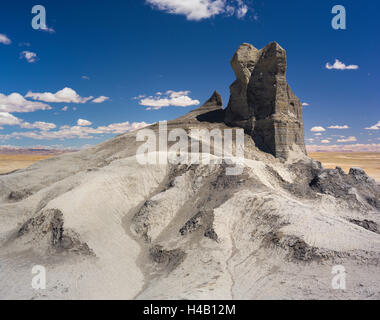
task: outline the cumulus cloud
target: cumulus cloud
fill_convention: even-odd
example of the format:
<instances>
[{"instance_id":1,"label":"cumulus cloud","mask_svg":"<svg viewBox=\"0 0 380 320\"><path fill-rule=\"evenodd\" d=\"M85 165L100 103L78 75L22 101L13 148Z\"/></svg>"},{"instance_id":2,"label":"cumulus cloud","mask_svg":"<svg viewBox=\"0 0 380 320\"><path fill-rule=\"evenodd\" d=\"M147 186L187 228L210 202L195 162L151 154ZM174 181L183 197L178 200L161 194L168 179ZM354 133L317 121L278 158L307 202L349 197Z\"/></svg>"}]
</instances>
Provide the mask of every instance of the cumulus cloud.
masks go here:
<instances>
[{"instance_id":1,"label":"cumulus cloud","mask_svg":"<svg viewBox=\"0 0 380 320\"><path fill-rule=\"evenodd\" d=\"M64 106L61 110L65 112L70 108L68 106Z\"/></svg>"},{"instance_id":2,"label":"cumulus cloud","mask_svg":"<svg viewBox=\"0 0 380 320\"><path fill-rule=\"evenodd\" d=\"M356 142L357 141L356 137L352 136L347 138L342 139L338 139L337 142L340 143Z\"/></svg>"},{"instance_id":3,"label":"cumulus cloud","mask_svg":"<svg viewBox=\"0 0 380 320\"><path fill-rule=\"evenodd\" d=\"M150 4L152 8L166 12L170 14L183 15L189 20L193 20L197 21L213 17L221 14L225 14L229 16L236 15L240 19L246 15L248 11L248 7L243 0L169 0L146 0L146 3Z\"/></svg>"},{"instance_id":4,"label":"cumulus cloud","mask_svg":"<svg viewBox=\"0 0 380 320\"><path fill-rule=\"evenodd\" d=\"M341 130L347 129L351 128L347 125L340 126L338 125L335 125L327 127L330 129L334 129Z\"/></svg>"},{"instance_id":5,"label":"cumulus cloud","mask_svg":"<svg viewBox=\"0 0 380 320\"><path fill-rule=\"evenodd\" d=\"M321 143L325 144L329 144L331 142L328 140L322 140Z\"/></svg>"},{"instance_id":6,"label":"cumulus cloud","mask_svg":"<svg viewBox=\"0 0 380 320\"><path fill-rule=\"evenodd\" d=\"M0 112L9 112L18 113L33 112L39 110L48 110L53 109L48 105L40 102L30 101L26 100L21 94L17 93L13 93L8 96L0 93Z\"/></svg>"},{"instance_id":7,"label":"cumulus cloud","mask_svg":"<svg viewBox=\"0 0 380 320\"><path fill-rule=\"evenodd\" d=\"M37 61L38 59L37 54L33 52L29 51L22 51L20 54L20 59L24 59L29 63L33 63Z\"/></svg>"},{"instance_id":8,"label":"cumulus cloud","mask_svg":"<svg viewBox=\"0 0 380 320\"><path fill-rule=\"evenodd\" d=\"M93 100L92 102L97 103L102 103L110 99L109 97L103 96L99 96L99 97Z\"/></svg>"},{"instance_id":9,"label":"cumulus cloud","mask_svg":"<svg viewBox=\"0 0 380 320\"><path fill-rule=\"evenodd\" d=\"M352 144L350 145L331 145L327 146L313 145L307 145L306 147L308 152L380 152L380 144Z\"/></svg>"},{"instance_id":10,"label":"cumulus cloud","mask_svg":"<svg viewBox=\"0 0 380 320\"><path fill-rule=\"evenodd\" d=\"M135 97L131 98L134 100L138 100L142 99L146 97L146 95L142 94L140 95L139 95ZM162 93L158 93L155 95L159 95Z\"/></svg>"},{"instance_id":11,"label":"cumulus cloud","mask_svg":"<svg viewBox=\"0 0 380 320\"><path fill-rule=\"evenodd\" d=\"M90 77L85 75L84 74L81 78L85 80L90 80Z\"/></svg>"},{"instance_id":12,"label":"cumulus cloud","mask_svg":"<svg viewBox=\"0 0 380 320\"><path fill-rule=\"evenodd\" d=\"M11 40L4 34L0 34L0 43L7 45L11 44Z\"/></svg>"},{"instance_id":13,"label":"cumulus cloud","mask_svg":"<svg viewBox=\"0 0 380 320\"><path fill-rule=\"evenodd\" d=\"M44 31L50 33L55 33L55 30L51 27L49 27L45 25L45 26L37 30Z\"/></svg>"},{"instance_id":14,"label":"cumulus cloud","mask_svg":"<svg viewBox=\"0 0 380 320\"><path fill-rule=\"evenodd\" d=\"M92 97L94 96L86 97L82 97L74 90L70 88L66 87L64 89L60 90L55 93L46 92L42 93L35 93L31 91L30 91L24 96L27 98L31 98L35 100L53 103L85 103L94 98Z\"/></svg>"},{"instance_id":15,"label":"cumulus cloud","mask_svg":"<svg viewBox=\"0 0 380 320\"><path fill-rule=\"evenodd\" d=\"M56 124L50 123L39 121L32 123L26 122L22 119L18 118L11 114L6 112L0 112L0 125L19 126L20 128L27 129L38 129L43 131L47 131L56 128Z\"/></svg>"},{"instance_id":16,"label":"cumulus cloud","mask_svg":"<svg viewBox=\"0 0 380 320\"><path fill-rule=\"evenodd\" d=\"M331 70L333 69L338 70L355 70L359 69L359 66L357 65L349 65L347 66L343 63L337 59L336 59L334 64L332 66L330 63L326 63L326 69Z\"/></svg>"},{"instance_id":17,"label":"cumulus cloud","mask_svg":"<svg viewBox=\"0 0 380 320\"><path fill-rule=\"evenodd\" d=\"M118 123L114 123L107 126L101 126L96 129L99 133L104 134L121 134L126 132L133 131L143 128L149 125L151 125L145 122L135 122L131 123L127 121L128 122Z\"/></svg>"},{"instance_id":18,"label":"cumulus cloud","mask_svg":"<svg viewBox=\"0 0 380 320\"><path fill-rule=\"evenodd\" d=\"M189 97L190 91L180 91L176 92L176 91L169 90L164 94L159 93L154 96L147 97L140 100L139 103L140 105L148 107L147 110L158 110L164 107L174 106L175 107L186 107L200 104L200 100L195 100Z\"/></svg>"},{"instance_id":19,"label":"cumulus cloud","mask_svg":"<svg viewBox=\"0 0 380 320\"><path fill-rule=\"evenodd\" d=\"M77 121L77 125L80 126L91 126L92 124L93 123L89 121L84 119L78 119Z\"/></svg>"},{"instance_id":20,"label":"cumulus cloud","mask_svg":"<svg viewBox=\"0 0 380 320\"><path fill-rule=\"evenodd\" d=\"M237 0L238 4L237 13L236 11L236 16L240 19L244 18L248 12L248 6L241 0Z\"/></svg>"},{"instance_id":21,"label":"cumulus cloud","mask_svg":"<svg viewBox=\"0 0 380 320\"><path fill-rule=\"evenodd\" d=\"M325 128L324 128L320 126L316 126L312 128L311 131L314 132L324 132L326 131Z\"/></svg>"},{"instance_id":22,"label":"cumulus cloud","mask_svg":"<svg viewBox=\"0 0 380 320\"><path fill-rule=\"evenodd\" d=\"M121 134L127 132L132 131L148 126L149 124L145 122L135 122L131 123L127 121L122 123L114 123L107 126L102 126L95 128L88 126L83 126L79 125L73 126L67 126L69 125L62 126L57 130L53 131L49 130L34 131L22 132L14 132L10 134L4 135L0 135L0 140L8 140L13 138L17 139L22 138L28 138L38 140L49 140L82 139L92 139L95 135L110 134Z\"/></svg>"},{"instance_id":23,"label":"cumulus cloud","mask_svg":"<svg viewBox=\"0 0 380 320\"><path fill-rule=\"evenodd\" d=\"M0 112L0 125L17 125L21 123L21 120L7 112Z\"/></svg>"},{"instance_id":24,"label":"cumulus cloud","mask_svg":"<svg viewBox=\"0 0 380 320\"><path fill-rule=\"evenodd\" d=\"M48 131L56 128L56 126L54 123L50 123L39 121L32 123L26 122L22 122L20 125L21 128L30 129L38 129L42 131Z\"/></svg>"},{"instance_id":25,"label":"cumulus cloud","mask_svg":"<svg viewBox=\"0 0 380 320\"><path fill-rule=\"evenodd\" d=\"M380 130L380 120L378 123L370 127L364 129L369 130Z\"/></svg>"},{"instance_id":26,"label":"cumulus cloud","mask_svg":"<svg viewBox=\"0 0 380 320\"><path fill-rule=\"evenodd\" d=\"M302 102L302 106L305 106L303 107L308 106L309 106L309 103L304 102L303 104Z\"/></svg>"}]
</instances>

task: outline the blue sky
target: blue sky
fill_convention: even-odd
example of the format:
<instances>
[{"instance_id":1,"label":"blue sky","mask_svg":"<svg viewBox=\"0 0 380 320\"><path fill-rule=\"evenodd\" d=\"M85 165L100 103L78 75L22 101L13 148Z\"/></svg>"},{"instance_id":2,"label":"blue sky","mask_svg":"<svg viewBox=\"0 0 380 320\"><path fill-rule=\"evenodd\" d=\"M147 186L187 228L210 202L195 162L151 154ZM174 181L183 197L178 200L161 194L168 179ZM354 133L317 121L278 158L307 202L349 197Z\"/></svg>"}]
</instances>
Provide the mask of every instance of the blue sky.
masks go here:
<instances>
[{"instance_id":1,"label":"blue sky","mask_svg":"<svg viewBox=\"0 0 380 320\"><path fill-rule=\"evenodd\" d=\"M16 1L4 0L0 14L0 144L24 147L40 145L78 148L99 143L115 135L156 121L173 119L197 107L207 99L215 89L220 92L226 106L229 98L229 85L235 80L229 61L241 42L249 42L259 49L276 40L288 52L288 81L301 101L308 104L304 109L305 132L308 145L317 145L333 149L356 148L362 150L380 150L380 119L379 60L380 44L378 39L380 4L376 1L294 1L205 0L206 7L198 0L189 0L186 8L181 0L77 1ZM332 16L331 9L336 4L344 5L347 12L347 30L334 30L331 25ZM34 30L31 25L33 15L30 10L37 4L45 6L48 31ZM328 69L325 64L334 65L336 59L347 66L357 66L346 70ZM329 129L333 126L344 127L339 129Z\"/></svg>"}]
</instances>

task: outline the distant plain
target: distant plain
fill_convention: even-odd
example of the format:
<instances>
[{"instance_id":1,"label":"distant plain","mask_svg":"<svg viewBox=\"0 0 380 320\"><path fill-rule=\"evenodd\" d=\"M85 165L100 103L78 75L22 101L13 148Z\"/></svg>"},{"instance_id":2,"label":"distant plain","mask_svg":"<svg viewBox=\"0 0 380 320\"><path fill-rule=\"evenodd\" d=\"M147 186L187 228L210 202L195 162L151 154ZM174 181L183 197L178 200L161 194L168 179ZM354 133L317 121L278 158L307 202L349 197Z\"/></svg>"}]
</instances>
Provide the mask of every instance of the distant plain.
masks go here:
<instances>
[{"instance_id":1,"label":"distant plain","mask_svg":"<svg viewBox=\"0 0 380 320\"><path fill-rule=\"evenodd\" d=\"M31 165L36 162L52 157L52 155L27 154L0 154L0 174L3 174L11 172L16 170L25 168Z\"/></svg>"}]
</instances>

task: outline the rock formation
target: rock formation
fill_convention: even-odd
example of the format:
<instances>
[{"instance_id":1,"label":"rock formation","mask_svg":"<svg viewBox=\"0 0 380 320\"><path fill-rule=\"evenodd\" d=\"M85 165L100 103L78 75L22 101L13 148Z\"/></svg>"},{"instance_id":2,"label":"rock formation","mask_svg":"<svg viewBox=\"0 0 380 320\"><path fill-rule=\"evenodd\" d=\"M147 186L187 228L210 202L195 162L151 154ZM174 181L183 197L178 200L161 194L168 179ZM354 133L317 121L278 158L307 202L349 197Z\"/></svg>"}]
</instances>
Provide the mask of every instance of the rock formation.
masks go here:
<instances>
[{"instance_id":1,"label":"rock formation","mask_svg":"<svg viewBox=\"0 0 380 320\"><path fill-rule=\"evenodd\" d=\"M246 129L247 133L250 133L253 126L253 123L249 120L254 119L253 110L248 109L247 94L248 85L250 81L252 72L260 56L260 51L255 48L251 44L243 43L235 53L231 61L231 66L234 71L237 78L230 87L230 91L231 93L229 102L226 111L225 122L228 124L238 126Z\"/></svg>"},{"instance_id":2,"label":"rock formation","mask_svg":"<svg viewBox=\"0 0 380 320\"><path fill-rule=\"evenodd\" d=\"M301 106L285 81L285 51L274 43L260 51L260 57L254 58L255 48L244 44L233 60L238 79L232 87L231 100L226 112L222 107L222 99L217 92L202 106L181 117L167 122L168 129L224 131L230 129L225 120L250 130L244 137L244 170L238 175L226 175L227 163L199 164L195 163L183 164L160 163L143 165L136 160L137 151L144 142L137 138L138 131L124 133L94 147L48 159L21 170L0 176L0 299L32 300L39 299L68 300L83 299L200 300L351 299L380 300L380 186L360 168L352 168L347 175L342 169L324 169L321 163L309 158L301 152L287 161L273 157L255 147L252 138L277 156L285 157L292 147L304 150ZM48 272L46 290L35 290L31 285L31 267L42 264ZM332 290L333 267L343 265L349 273L347 290ZM201 150L213 157L217 156L210 139L209 147ZM159 135L158 123L147 127ZM156 149L156 157L163 152Z\"/></svg>"},{"instance_id":3,"label":"rock formation","mask_svg":"<svg viewBox=\"0 0 380 320\"><path fill-rule=\"evenodd\" d=\"M231 86L231 97L226 111L225 122L229 125L242 127L252 136L257 146L262 150L281 158L287 158L290 150L306 153L304 142L304 129L302 117L302 104L291 89L286 80L286 52L277 42L272 42L260 51L248 44L241 45L232 59L231 64L238 79Z\"/></svg>"}]
</instances>

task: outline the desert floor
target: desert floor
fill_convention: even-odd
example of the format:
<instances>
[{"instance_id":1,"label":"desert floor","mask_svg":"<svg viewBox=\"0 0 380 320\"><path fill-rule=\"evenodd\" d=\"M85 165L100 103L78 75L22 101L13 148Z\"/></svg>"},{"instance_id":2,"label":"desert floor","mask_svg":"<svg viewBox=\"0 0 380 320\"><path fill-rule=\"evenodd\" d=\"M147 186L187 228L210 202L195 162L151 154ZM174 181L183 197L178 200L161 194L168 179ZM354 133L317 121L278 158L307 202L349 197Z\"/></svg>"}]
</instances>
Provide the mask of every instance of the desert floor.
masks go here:
<instances>
[{"instance_id":1,"label":"desert floor","mask_svg":"<svg viewBox=\"0 0 380 320\"><path fill-rule=\"evenodd\" d=\"M34 155L26 154L18 154L14 155L6 154L0 154L0 174L8 173L18 169L26 168L34 163L51 157L51 155L38 155L32 154Z\"/></svg>"},{"instance_id":2,"label":"desert floor","mask_svg":"<svg viewBox=\"0 0 380 320\"><path fill-rule=\"evenodd\" d=\"M347 173L351 167L359 167L365 170L368 175L372 177L380 183L380 153L345 153L323 152L318 152L316 153L309 153L309 157L310 157L323 163L326 168L334 168L337 166L341 167Z\"/></svg>"}]
</instances>

